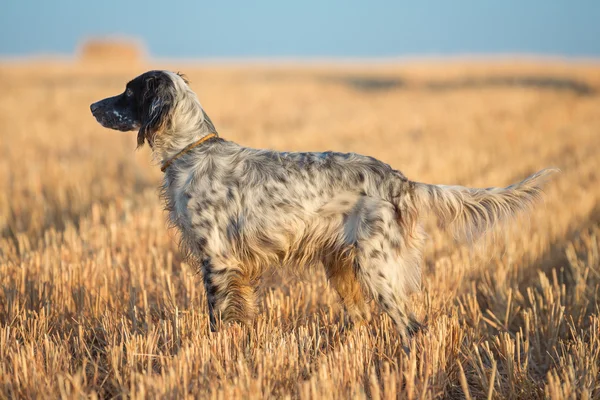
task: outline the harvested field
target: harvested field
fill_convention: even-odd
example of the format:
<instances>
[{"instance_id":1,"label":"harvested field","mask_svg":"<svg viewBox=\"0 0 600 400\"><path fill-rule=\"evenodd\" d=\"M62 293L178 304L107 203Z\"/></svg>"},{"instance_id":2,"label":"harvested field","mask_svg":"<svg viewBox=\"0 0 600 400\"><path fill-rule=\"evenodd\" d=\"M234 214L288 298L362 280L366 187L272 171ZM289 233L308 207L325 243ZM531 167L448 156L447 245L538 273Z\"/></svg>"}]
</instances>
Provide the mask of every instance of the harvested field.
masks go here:
<instances>
[{"instance_id":1,"label":"harvested field","mask_svg":"<svg viewBox=\"0 0 600 400\"><path fill-rule=\"evenodd\" d=\"M578 64L486 62L410 63L394 65L260 66L137 65L37 63L0 63L0 385L0 398L158 397L163 398L468 398L569 399L600 398L600 66ZM352 329L344 324L344 313L322 273L296 279L287 274L270 277L263 287L260 316L252 327L235 326L210 334L202 278L177 250L177 232L168 229L157 190L162 176L147 147L137 151L135 134L104 130L90 114L89 103L122 91L127 81L149 68L171 68L186 73L222 137L248 146L286 150L333 150L366 154L382 159L416 181L484 187L508 185L544 167L555 166L563 171L547 185L545 201L524 217L494 232L491 239L470 249L428 223L429 240L425 252L423 291L410 299L418 318L427 321L428 330L415 338L410 356L405 354L388 317L378 314L370 324Z\"/></svg>"}]
</instances>

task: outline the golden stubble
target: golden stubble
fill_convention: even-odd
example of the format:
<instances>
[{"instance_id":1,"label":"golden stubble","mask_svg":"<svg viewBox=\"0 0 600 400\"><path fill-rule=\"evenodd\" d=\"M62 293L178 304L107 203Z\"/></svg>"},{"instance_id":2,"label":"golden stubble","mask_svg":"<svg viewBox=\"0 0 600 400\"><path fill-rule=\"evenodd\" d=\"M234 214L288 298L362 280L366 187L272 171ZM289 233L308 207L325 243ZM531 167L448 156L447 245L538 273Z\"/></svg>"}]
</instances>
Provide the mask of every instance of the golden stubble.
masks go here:
<instances>
[{"instance_id":1,"label":"golden stubble","mask_svg":"<svg viewBox=\"0 0 600 400\"><path fill-rule=\"evenodd\" d=\"M484 187L508 185L544 167L555 166L563 171L545 188L545 200L533 212L494 233L493 240L471 248L458 244L428 221L422 291L412 296L412 306L420 320L427 320L428 329L416 337L407 356L389 319L369 304L372 319L361 326L351 326L323 270L314 272L300 280L278 275L266 277L259 300L259 317L251 327L231 326L210 334L204 289L196 267L185 262L177 249L177 233L168 229L157 191L162 174L146 148L135 152L135 135L100 128L89 112L89 103L122 91L126 82L148 68L40 63L0 64L0 398L115 397L217 398L589 398L600 397L600 323L598 304L600 277L600 97L561 90L502 86L433 90L423 83L492 76L567 76L600 88L600 69L593 66L561 64L458 63L360 67L225 67L172 66L185 72L221 136L247 146L285 150L330 150L358 152L380 158L416 181ZM345 83L346 76L400 77L410 84L387 90L365 91Z\"/></svg>"}]
</instances>

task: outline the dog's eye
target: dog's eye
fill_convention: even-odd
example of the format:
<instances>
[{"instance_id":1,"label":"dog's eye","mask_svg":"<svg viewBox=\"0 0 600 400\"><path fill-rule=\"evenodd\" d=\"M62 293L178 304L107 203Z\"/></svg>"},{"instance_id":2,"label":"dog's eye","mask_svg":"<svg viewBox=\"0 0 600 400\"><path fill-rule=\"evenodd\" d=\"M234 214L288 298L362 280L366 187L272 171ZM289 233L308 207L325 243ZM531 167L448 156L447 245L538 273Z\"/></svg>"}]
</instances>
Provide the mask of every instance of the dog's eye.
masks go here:
<instances>
[{"instance_id":1,"label":"dog's eye","mask_svg":"<svg viewBox=\"0 0 600 400\"><path fill-rule=\"evenodd\" d=\"M132 89L128 88L127 88L125 93L127 97L131 97L133 94L133 93Z\"/></svg>"}]
</instances>

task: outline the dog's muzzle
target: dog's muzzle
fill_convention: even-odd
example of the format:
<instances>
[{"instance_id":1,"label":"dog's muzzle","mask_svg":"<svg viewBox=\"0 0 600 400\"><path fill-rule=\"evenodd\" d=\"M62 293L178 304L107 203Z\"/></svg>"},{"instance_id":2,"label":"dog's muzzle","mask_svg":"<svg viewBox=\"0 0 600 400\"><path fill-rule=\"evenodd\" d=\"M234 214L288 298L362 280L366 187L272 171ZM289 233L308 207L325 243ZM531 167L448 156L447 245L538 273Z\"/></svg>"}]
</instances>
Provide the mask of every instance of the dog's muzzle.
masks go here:
<instances>
[{"instance_id":1,"label":"dog's muzzle","mask_svg":"<svg viewBox=\"0 0 600 400\"><path fill-rule=\"evenodd\" d=\"M90 105L90 109L93 115L95 115L98 110L100 109L100 105L98 104L101 102L95 102L97 103L93 103Z\"/></svg>"},{"instance_id":2,"label":"dog's muzzle","mask_svg":"<svg viewBox=\"0 0 600 400\"><path fill-rule=\"evenodd\" d=\"M139 125L130 117L126 111L120 111L116 110L114 104L116 98L112 98L104 99L91 104L90 107L91 112L97 121L103 126L107 128L123 131L131 131L139 128Z\"/></svg>"}]
</instances>

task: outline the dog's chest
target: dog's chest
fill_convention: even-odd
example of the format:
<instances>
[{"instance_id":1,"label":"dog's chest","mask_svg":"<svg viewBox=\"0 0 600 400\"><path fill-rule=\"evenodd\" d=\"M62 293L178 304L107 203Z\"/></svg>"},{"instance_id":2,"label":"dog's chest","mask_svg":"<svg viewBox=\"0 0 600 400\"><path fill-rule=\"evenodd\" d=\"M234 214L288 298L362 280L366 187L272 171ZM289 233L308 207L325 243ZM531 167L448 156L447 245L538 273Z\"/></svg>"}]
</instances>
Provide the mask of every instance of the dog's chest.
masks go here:
<instances>
[{"instance_id":1,"label":"dog's chest","mask_svg":"<svg viewBox=\"0 0 600 400\"><path fill-rule=\"evenodd\" d=\"M211 179L205 175L202 179L194 179L186 178L170 181L164 192L170 221L179 229L185 242L201 242L216 232L225 230L228 219L228 215L233 213L231 197L231 191L218 181Z\"/></svg>"}]
</instances>

